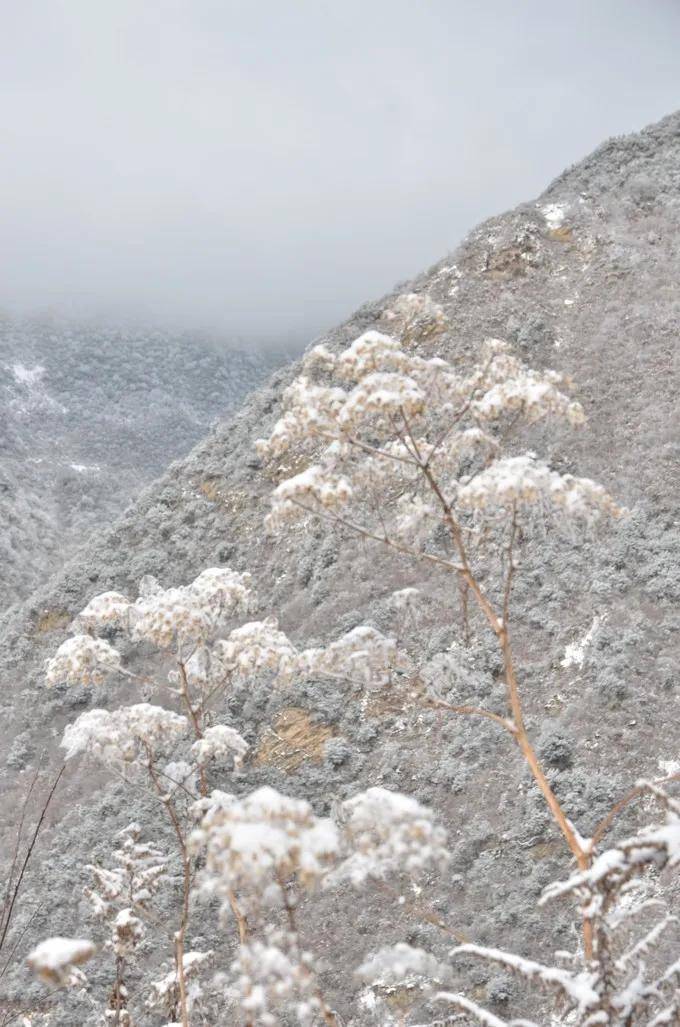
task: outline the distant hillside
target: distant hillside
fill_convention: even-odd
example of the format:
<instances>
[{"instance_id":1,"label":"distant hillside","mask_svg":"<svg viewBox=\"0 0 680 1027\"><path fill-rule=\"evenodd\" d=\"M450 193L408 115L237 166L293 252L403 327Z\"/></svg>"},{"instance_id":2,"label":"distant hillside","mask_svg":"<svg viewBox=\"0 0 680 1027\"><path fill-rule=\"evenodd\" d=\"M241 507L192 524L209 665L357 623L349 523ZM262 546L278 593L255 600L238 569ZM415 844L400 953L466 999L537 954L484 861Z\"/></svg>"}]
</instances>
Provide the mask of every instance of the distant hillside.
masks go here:
<instances>
[{"instance_id":1,"label":"distant hillside","mask_svg":"<svg viewBox=\"0 0 680 1027\"><path fill-rule=\"evenodd\" d=\"M157 332L123 331L36 321L20 323L4 320L0 322L0 610L26 596L68 558L89 534L114 519L142 487L203 436L214 419L228 414L284 356L263 350L230 347L199 338L173 338Z\"/></svg>"}]
</instances>

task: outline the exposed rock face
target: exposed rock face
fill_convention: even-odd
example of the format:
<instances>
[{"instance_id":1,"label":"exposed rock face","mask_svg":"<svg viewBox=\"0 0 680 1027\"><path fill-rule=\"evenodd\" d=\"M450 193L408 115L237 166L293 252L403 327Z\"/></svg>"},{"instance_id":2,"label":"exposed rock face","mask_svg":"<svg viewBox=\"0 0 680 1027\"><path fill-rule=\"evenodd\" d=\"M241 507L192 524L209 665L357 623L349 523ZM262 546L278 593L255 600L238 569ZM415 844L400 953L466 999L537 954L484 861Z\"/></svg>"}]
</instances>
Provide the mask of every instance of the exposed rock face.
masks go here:
<instances>
[{"instance_id":1,"label":"exposed rock face","mask_svg":"<svg viewBox=\"0 0 680 1027\"><path fill-rule=\"evenodd\" d=\"M15 322L3 319L0 324L0 610L25 597L70 556L87 535L113 521L146 484L163 471L169 460L186 453L206 432L214 418L226 416L283 359L283 355L214 345L205 339L171 338L159 332L117 331L47 322Z\"/></svg>"},{"instance_id":2,"label":"exposed rock face","mask_svg":"<svg viewBox=\"0 0 680 1027\"><path fill-rule=\"evenodd\" d=\"M468 351L485 336L506 337L533 366L553 366L572 375L590 424L575 436L552 432L544 441L554 467L599 479L632 513L603 538L545 539L527 559L517 583L515 632L529 725L567 812L584 836L637 777L658 774L658 762L676 759L680 672L679 382L680 378L680 117L678 113L637 135L611 141L557 179L538 200L483 224L450 256L407 285L441 302L456 327L452 348ZM479 626L468 662L447 651L460 627L436 616L436 603L450 586L422 568L392 559L320 528L275 546L261 535L271 487L252 449L280 412L281 391L296 372L293 366L277 374L237 415L166 472L109 530L97 536L2 625L3 701L5 792L12 807L41 751L52 746L77 705L118 703L120 694L46 693L41 681L42 660L62 641L68 619L94 594L111 588L134 593L140 576L151 572L165 585L188 581L205 566L223 563L254 573L264 613L278 613L282 627L301 643L330 639L362 621L389 630L388 593L413 584L432 596L432 622L422 640L433 672L461 682L470 701L495 692L498 667L491 641ZM534 909L541 888L566 868L562 848L516 755L491 724L418 718L388 707L362 717L350 694L324 685L284 694L255 689L230 704L231 720L266 757L247 769L239 790L267 782L283 791L311 798L318 811L372 783L411 793L439 810L450 831L454 856L451 872L465 882L433 886L432 905L457 933L482 944L495 943L533 956L572 944L568 919ZM153 829L153 813L117 785L105 788L74 764L55 808L51 860L33 877L32 894L43 901L28 939L76 930L81 852L90 860L107 852L109 837L135 816ZM316 907L309 936L330 964L324 981L348 1023L370 1022L344 984L363 953L404 938L443 956L451 940L378 899L333 895ZM350 745L340 758L297 759L266 744L267 726L275 723L314 733L321 726ZM476 966L475 993L515 1015L528 1007L509 983ZM376 322L390 297L364 307L323 341L332 348L344 345Z\"/></svg>"}]
</instances>

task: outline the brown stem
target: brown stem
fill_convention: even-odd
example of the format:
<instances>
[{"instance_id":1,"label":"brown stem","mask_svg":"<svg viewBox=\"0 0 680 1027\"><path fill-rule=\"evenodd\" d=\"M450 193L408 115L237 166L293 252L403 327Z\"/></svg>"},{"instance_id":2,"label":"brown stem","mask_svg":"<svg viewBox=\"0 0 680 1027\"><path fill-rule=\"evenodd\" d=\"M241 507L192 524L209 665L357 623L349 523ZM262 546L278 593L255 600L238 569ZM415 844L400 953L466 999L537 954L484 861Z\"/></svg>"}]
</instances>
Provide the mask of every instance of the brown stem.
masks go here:
<instances>
[{"instance_id":1,"label":"brown stem","mask_svg":"<svg viewBox=\"0 0 680 1027\"><path fill-rule=\"evenodd\" d=\"M200 719L192 701L185 664L182 659L178 658L177 663L179 668L180 682L180 695L183 703L189 715L192 725L195 737L197 741L203 738L203 727ZM199 784L200 794L203 799L208 796L208 783L205 768L200 764L198 769L199 777Z\"/></svg>"},{"instance_id":2,"label":"brown stem","mask_svg":"<svg viewBox=\"0 0 680 1027\"><path fill-rule=\"evenodd\" d=\"M591 859L590 850L583 847L552 789L529 739L525 724L515 668L508 624L508 613L514 567L513 558L513 548L517 527L516 511L513 510L512 528L508 550L508 567L503 599L503 616L499 617L490 601L483 591L470 567L461 529L430 467L423 466L422 472L431 490L438 501L461 563L460 574L471 590L480 609L497 638L502 653L508 702L511 714L515 740L580 870L588 869ZM592 959L593 945L592 923L584 917L583 931L585 959Z\"/></svg>"},{"instance_id":3,"label":"brown stem","mask_svg":"<svg viewBox=\"0 0 680 1027\"><path fill-rule=\"evenodd\" d=\"M450 704L443 700L428 696L427 701L427 705L461 715L479 716L494 721L506 730L514 737L516 736L516 730L512 721L488 710L470 705L456 705Z\"/></svg>"}]
</instances>

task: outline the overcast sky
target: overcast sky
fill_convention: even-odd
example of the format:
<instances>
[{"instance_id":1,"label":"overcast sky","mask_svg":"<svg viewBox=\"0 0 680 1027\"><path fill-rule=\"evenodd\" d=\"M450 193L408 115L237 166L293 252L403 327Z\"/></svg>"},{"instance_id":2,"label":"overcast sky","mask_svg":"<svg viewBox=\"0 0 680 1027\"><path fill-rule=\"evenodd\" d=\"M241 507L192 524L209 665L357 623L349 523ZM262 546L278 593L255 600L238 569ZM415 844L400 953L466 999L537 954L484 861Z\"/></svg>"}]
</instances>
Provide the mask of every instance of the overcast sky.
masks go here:
<instances>
[{"instance_id":1,"label":"overcast sky","mask_svg":"<svg viewBox=\"0 0 680 1027\"><path fill-rule=\"evenodd\" d=\"M558 173L611 135L634 131L680 106L680 0L269 0L2 0L0 27L1 221L0 305L13 309L95 314L111 319L136 318L180 329L211 326L227 333L305 338L444 255L481 219L537 195Z\"/></svg>"}]
</instances>

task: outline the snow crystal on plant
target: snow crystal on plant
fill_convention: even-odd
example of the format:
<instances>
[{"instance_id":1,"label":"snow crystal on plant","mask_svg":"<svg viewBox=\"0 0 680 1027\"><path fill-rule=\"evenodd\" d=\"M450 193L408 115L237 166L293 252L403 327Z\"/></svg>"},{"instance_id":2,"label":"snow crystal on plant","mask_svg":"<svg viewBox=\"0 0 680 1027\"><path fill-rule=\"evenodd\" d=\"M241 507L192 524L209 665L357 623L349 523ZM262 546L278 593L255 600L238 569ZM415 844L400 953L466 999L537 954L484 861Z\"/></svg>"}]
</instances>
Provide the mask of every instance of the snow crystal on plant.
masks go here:
<instances>
[{"instance_id":1,"label":"snow crystal on plant","mask_svg":"<svg viewBox=\"0 0 680 1027\"><path fill-rule=\"evenodd\" d=\"M383 948L368 957L355 971L358 976L369 983L375 983L378 978L381 985L399 983L411 976L426 978L432 980L443 980L449 976L448 968L440 963L436 958L422 949L413 947L405 943L398 943L393 946Z\"/></svg>"},{"instance_id":2,"label":"snow crystal on plant","mask_svg":"<svg viewBox=\"0 0 680 1027\"><path fill-rule=\"evenodd\" d=\"M98 631L113 626L117 627L122 625L126 622L131 603L124 595L114 591L109 591L94 597L77 616L74 621L74 626L85 631Z\"/></svg>"},{"instance_id":3,"label":"snow crystal on plant","mask_svg":"<svg viewBox=\"0 0 680 1027\"><path fill-rule=\"evenodd\" d=\"M279 630L277 619L269 618L263 621L249 622L233 630L225 640L218 641L214 649L214 653L228 672L244 677L266 670L287 677L295 661L296 651L285 634Z\"/></svg>"},{"instance_id":4,"label":"snow crystal on plant","mask_svg":"<svg viewBox=\"0 0 680 1027\"><path fill-rule=\"evenodd\" d=\"M87 753L106 765L121 770L148 756L164 750L175 744L188 732L188 722L186 718L163 708L142 703L112 711L96 709L81 714L76 721L66 727L61 745L64 750L66 760L82 753Z\"/></svg>"},{"instance_id":5,"label":"snow crystal on plant","mask_svg":"<svg viewBox=\"0 0 680 1027\"><path fill-rule=\"evenodd\" d=\"M355 885L361 884L368 878L381 877L388 873L416 874L433 866L443 867L449 859L445 830L434 823L432 812L412 798L380 787L372 787L342 804L340 809L344 841L350 853L332 877L336 880L348 879Z\"/></svg>"},{"instance_id":6,"label":"snow crystal on plant","mask_svg":"<svg viewBox=\"0 0 680 1027\"><path fill-rule=\"evenodd\" d=\"M314 465L297 475L282 482L274 491L272 498L272 510L267 520L268 526L275 527L289 519L300 516L301 507L313 511L315 507L334 512L341 510L347 505L353 494L352 486L346 477L330 474L321 467Z\"/></svg>"},{"instance_id":7,"label":"snow crystal on plant","mask_svg":"<svg viewBox=\"0 0 680 1027\"><path fill-rule=\"evenodd\" d=\"M194 843L206 845L206 866L208 886L220 892L225 888L258 898L264 887L293 877L304 886L312 885L324 875L329 864L336 856L339 844L337 828L330 819L316 817L309 803L283 795L269 787L263 787L241 799L218 792L195 806L203 815L198 831L194 835Z\"/></svg>"},{"instance_id":8,"label":"snow crystal on plant","mask_svg":"<svg viewBox=\"0 0 680 1027\"><path fill-rule=\"evenodd\" d=\"M241 610L247 609L251 596L250 575L237 573L227 568L210 568L205 570L188 586L158 591L138 598L131 611L133 638L144 639L151 642L160 648L167 648L174 644L194 643L211 637L228 617Z\"/></svg>"},{"instance_id":9,"label":"snow crystal on plant","mask_svg":"<svg viewBox=\"0 0 680 1027\"><path fill-rule=\"evenodd\" d=\"M602 487L589 479L557 474L530 453L519 456L499 459L458 489L457 502L462 509L483 510L487 508L502 508L511 509L517 505L544 503L551 505L568 517L589 520L598 515L607 514L616 517L622 512Z\"/></svg>"},{"instance_id":10,"label":"snow crystal on plant","mask_svg":"<svg viewBox=\"0 0 680 1027\"><path fill-rule=\"evenodd\" d=\"M304 650L298 658L297 667L301 673L308 677L321 676L340 677L359 682L365 686L380 687L389 683L396 672L407 672L413 668L407 655L399 650L396 640L385 636L375 628L365 625L359 625L326 647Z\"/></svg>"},{"instance_id":11,"label":"snow crystal on plant","mask_svg":"<svg viewBox=\"0 0 680 1027\"><path fill-rule=\"evenodd\" d=\"M95 947L92 941L55 936L42 941L28 954L27 963L33 971L47 982L60 985L72 985L83 980L82 975L74 969L86 962L94 955Z\"/></svg>"},{"instance_id":12,"label":"snow crystal on plant","mask_svg":"<svg viewBox=\"0 0 680 1027\"><path fill-rule=\"evenodd\" d=\"M239 768L249 748L248 744L236 730L228 726L220 724L207 728L203 736L192 745L192 752L199 766L203 766L211 760L221 760L233 758L234 765Z\"/></svg>"},{"instance_id":13,"label":"snow crystal on plant","mask_svg":"<svg viewBox=\"0 0 680 1027\"><path fill-rule=\"evenodd\" d=\"M294 938L286 936L282 931L269 930L265 942L255 938L239 948L238 955L232 966L232 971L236 974L241 995L240 1005L249 1021L268 1027L277 1027L282 1021L278 1012L287 1007L294 1010L296 1024L310 1026L319 1021L315 1018L321 1006L311 956L307 953L299 952Z\"/></svg>"},{"instance_id":14,"label":"snow crystal on plant","mask_svg":"<svg viewBox=\"0 0 680 1027\"><path fill-rule=\"evenodd\" d=\"M87 635L75 635L62 643L53 657L47 660L45 665L47 686L53 686L60 683L89 685L102 683L107 675L118 670L120 666L120 653L106 641Z\"/></svg>"}]
</instances>

